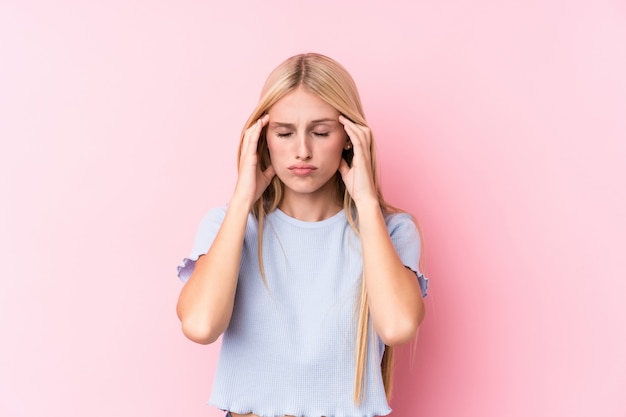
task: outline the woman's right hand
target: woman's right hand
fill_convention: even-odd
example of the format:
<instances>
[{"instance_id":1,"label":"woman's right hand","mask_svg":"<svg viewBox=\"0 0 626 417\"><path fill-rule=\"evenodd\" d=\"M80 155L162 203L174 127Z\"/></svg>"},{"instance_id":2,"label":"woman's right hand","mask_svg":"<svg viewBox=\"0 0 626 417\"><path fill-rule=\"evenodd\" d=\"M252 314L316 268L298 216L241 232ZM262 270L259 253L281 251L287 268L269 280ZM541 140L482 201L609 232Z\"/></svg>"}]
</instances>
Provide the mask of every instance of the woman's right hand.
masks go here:
<instances>
[{"instance_id":1,"label":"woman's right hand","mask_svg":"<svg viewBox=\"0 0 626 417\"><path fill-rule=\"evenodd\" d=\"M257 155L258 142L263 127L266 126L269 120L269 115L265 114L253 125L247 129L244 135L239 163L238 178L233 199L248 205L251 208L255 201L257 201L268 186L275 175L275 171L271 165L263 171L261 171L259 159Z\"/></svg>"},{"instance_id":2,"label":"woman's right hand","mask_svg":"<svg viewBox=\"0 0 626 417\"><path fill-rule=\"evenodd\" d=\"M181 291L177 307L177 312L182 324L184 334L190 339L198 343L206 344L213 343L228 327L232 314L241 261L243 244L250 210L255 202L267 187L275 174L274 170L271 166L261 172L257 155L258 141L262 130L269 120L269 115L264 115L244 133L239 164L239 173L235 190L226 213L213 242L206 255L199 257L189 279Z\"/></svg>"}]
</instances>

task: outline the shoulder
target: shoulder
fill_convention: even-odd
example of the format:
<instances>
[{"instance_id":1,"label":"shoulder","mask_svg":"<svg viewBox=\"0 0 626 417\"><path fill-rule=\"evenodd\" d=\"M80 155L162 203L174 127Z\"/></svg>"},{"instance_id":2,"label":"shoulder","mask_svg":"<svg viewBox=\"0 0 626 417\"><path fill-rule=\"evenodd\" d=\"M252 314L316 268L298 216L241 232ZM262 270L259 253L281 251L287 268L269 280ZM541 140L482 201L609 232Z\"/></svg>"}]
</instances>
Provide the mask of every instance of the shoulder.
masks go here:
<instances>
[{"instance_id":1,"label":"shoulder","mask_svg":"<svg viewBox=\"0 0 626 417\"><path fill-rule=\"evenodd\" d=\"M225 216L228 207L227 203L213 208L206 212L201 221L203 224L208 223L221 223Z\"/></svg>"},{"instance_id":2,"label":"shoulder","mask_svg":"<svg viewBox=\"0 0 626 417\"><path fill-rule=\"evenodd\" d=\"M416 254L418 261L421 247L421 234L414 218L411 214L404 212L394 212L385 214L385 220L389 235L397 251L401 253L403 252Z\"/></svg>"},{"instance_id":3,"label":"shoulder","mask_svg":"<svg viewBox=\"0 0 626 417\"><path fill-rule=\"evenodd\" d=\"M415 236L415 235L419 236L418 228L414 219L412 215L408 213L404 212L395 212L391 213L386 213L384 216L388 231L391 236L402 235L410 236L411 235Z\"/></svg>"},{"instance_id":4,"label":"shoulder","mask_svg":"<svg viewBox=\"0 0 626 417\"><path fill-rule=\"evenodd\" d=\"M200 234L206 234L213 235L217 233L225 218L229 205L227 204L223 204L209 210L203 217L198 228ZM253 214L249 212L246 226L246 230L256 231L256 220Z\"/></svg>"},{"instance_id":5,"label":"shoulder","mask_svg":"<svg viewBox=\"0 0 626 417\"><path fill-rule=\"evenodd\" d=\"M204 247L211 244L217 233L226 215L227 205L223 205L210 209L202 218L197 229L196 240L196 247L200 246Z\"/></svg>"}]
</instances>

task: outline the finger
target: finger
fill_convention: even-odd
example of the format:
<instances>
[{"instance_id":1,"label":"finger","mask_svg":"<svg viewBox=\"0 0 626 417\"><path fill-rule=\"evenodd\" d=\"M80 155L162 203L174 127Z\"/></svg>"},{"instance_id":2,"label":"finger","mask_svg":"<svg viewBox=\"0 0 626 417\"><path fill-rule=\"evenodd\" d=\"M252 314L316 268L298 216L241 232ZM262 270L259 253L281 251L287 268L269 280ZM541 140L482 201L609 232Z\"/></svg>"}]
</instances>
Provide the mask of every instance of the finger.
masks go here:
<instances>
[{"instance_id":1,"label":"finger","mask_svg":"<svg viewBox=\"0 0 626 417\"><path fill-rule=\"evenodd\" d=\"M260 118L251 126L246 130L244 137L244 141L245 149L247 154L252 154L256 153L258 142L262 128L268 123L269 119L269 115L265 114Z\"/></svg>"},{"instance_id":2,"label":"finger","mask_svg":"<svg viewBox=\"0 0 626 417\"><path fill-rule=\"evenodd\" d=\"M355 130L359 129L363 129L365 130L369 129L367 126L354 122L350 119L340 114L339 118L339 122L343 124L345 126L349 126L355 129Z\"/></svg>"},{"instance_id":3,"label":"finger","mask_svg":"<svg viewBox=\"0 0 626 417\"><path fill-rule=\"evenodd\" d=\"M352 131L357 132L359 132L365 136L363 137L371 138L371 132L369 127L365 125L353 122L353 121L342 115L339 116L339 120L344 126L344 127L348 126L352 128Z\"/></svg>"},{"instance_id":4,"label":"finger","mask_svg":"<svg viewBox=\"0 0 626 417\"><path fill-rule=\"evenodd\" d=\"M256 155L257 150L259 141L263 128L268 124L269 120L269 114L264 114L257 122L255 128L253 132L253 137L251 143L251 152Z\"/></svg>"},{"instance_id":5,"label":"finger","mask_svg":"<svg viewBox=\"0 0 626 417\"><path fill-rule=\"evenodd\" d=\"M256 125L256 124L247 129L245 133L244 133L242 149L242 157L248 155L250 151L250 143L252 140L253 135L252 132Z\"/></svg>"},{"instance_id":6,"label":"finger","mask_svg":"<svg viewBox=\"0 0 626 417\"><path fill-rule=\"evenodd\" d=\"M343 125L344 129L348 135L349 137L353 130L354 122L342 115L340 115L338 121Z\"/></svg>"},{"instance_id":7,"label":"finger","mask_svg":"<svg viewBox=\"0 0 626 417\"><path fill-rule=\"evenodd\" d=\"M338 120L339 118L339 122L345 125L348 124L355 124L352 120L342 114L340 114Z\"/></svg>"},{"instance_id":8,"label":"finger","mask_svg":"<svg viewBox=\"0 0 626 417\"><path fill-rule=\"evenodd\" d=\"M356 133L353 126L352 127L352 122L348 119L342 116L340 116L340 121L343 125L343 127L346 132L348 136L348 140L351 141L356 135Z\"/></svg>"},{"instance_id":9,"label":"finger","mask_svg":"<svg viewBox=\"0 0 626 417\"><path fill-rule=\"evenodd\" d=\"M250 127L246 133L248 140L247 155L251 155L255 154L258 144L258 140L260 129L261 122L258 120L254 125Z\"/></svg>"},{"instance_id":10,"label":"finger","mask_svg":"<svg viewBox=\"0 0 626 417\"><path fill-rule=\"evenodd\" d=\"M271 165L263 171L263 174L265 178L269 181L275 176L275 171L272 165Z\"/></svg>"},{"instance_id":11,"label":"finger","mask_svg":"<svg viewBox=\"0 0 626 417\"><path fill-rule=\"evenodd\" d=\"M369 127L361 125L353 122L349 119L343 116L340 116L339 121L343 124L344 128L348 134L351 139L366 140L369 135Z\"/></svg>"},{"instance_id":12,"label":"finger","mask_svg":"<svg viewBox=\"0 0 626 417\"><path fill-rule=\"evenodd\" d=\"M338 169L343 179L344 178L345 179L350 170L350 168L347 163L345 159L342 158Z\"/></svg>"},{"instance_id":13,"label":"finger","mask_svg":"<svg viewBox=\"0 0 626 417\"><path fill-rule=\"evenodd\" d=\"M350 139L352 146L353 151L356 156L367 153L369 149L369 144L365 136L364 132L354 127L349 125L345 125L345 129Z\"/></svg>"},{"instance_id":14,"label":"finger","mask_svg":"<svg viewBox=\"0 0 626 417\"><path fill-rule=\"evenodd\" d=\"M351 122L348 118L343 117L344 122L345 120L344 128L350 139L355 157L364 157L366 161L369 160L371 153L371 132L369 127Z\"/></svg>"}]
</instances>

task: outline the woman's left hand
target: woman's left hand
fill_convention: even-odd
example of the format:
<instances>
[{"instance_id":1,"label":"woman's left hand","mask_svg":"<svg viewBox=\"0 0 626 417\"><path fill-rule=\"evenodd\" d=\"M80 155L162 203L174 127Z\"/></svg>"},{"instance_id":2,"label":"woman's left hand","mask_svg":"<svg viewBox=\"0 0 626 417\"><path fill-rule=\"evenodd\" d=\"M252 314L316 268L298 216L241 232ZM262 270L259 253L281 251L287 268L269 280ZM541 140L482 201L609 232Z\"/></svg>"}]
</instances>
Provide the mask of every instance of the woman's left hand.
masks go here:
<instances>
[{"instance_id":1,"label":"woman's left hand","mask_svg":"<svg viewBox=\"0 0 626 417\"><path fill-rule=\"evenodd\" d=\"M378 201L377 193L374 181L372 169L372 158L371 153L372 139L369 127L355 123L340 114L339 121L343 126L349 137L354 154L351 167L347 164L346 160L342 158L339 168L340 173L348 191L357 206L360 202L373 200Z\"/></svg>"}]
</instances>

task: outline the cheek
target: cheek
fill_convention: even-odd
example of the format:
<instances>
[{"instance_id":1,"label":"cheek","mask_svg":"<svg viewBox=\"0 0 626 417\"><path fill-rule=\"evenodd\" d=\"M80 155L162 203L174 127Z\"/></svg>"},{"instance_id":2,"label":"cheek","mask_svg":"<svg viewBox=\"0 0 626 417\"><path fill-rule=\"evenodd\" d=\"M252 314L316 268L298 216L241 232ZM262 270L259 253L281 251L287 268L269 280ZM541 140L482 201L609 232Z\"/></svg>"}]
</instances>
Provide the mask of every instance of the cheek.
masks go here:
<instances>
[{"instance_id":1,"label":"cheek","mask_svg":"<svg viewBox=\"0 0 626 417\"><path fill-rule=\"evenodd\" d=\"M342 154L344 150L345 142L343 138L334 142L333 142L331 146L329 146L328 153L330 155L336 156L337 158L341 158Z\"/></svg>"},{"instance_id":2,"label":"cheek","mask_svg":"<svg viewBox=\"0 0 626 417\"><path fill-rule=\"evenodd\" d=\"M324 153L325 157L324 158L327 162L327 164L332 165L333 168L338 168L342 157L343 149L343 145L341 146L334 145L327 148Z\"/></svg>"},{"instance_id":3,"label":"cheek","mask_svg":"<svg viewBox=\"0 0 626 417\"><path fill-rule=\"evenodd\" d=\"M273 163L279 163L279 161L282 161L289 157L290 153L287 146L283 143L278 142L270 139L271 140L267 140L267 147L270 160Z\"/></svg>"}]
</instances>

